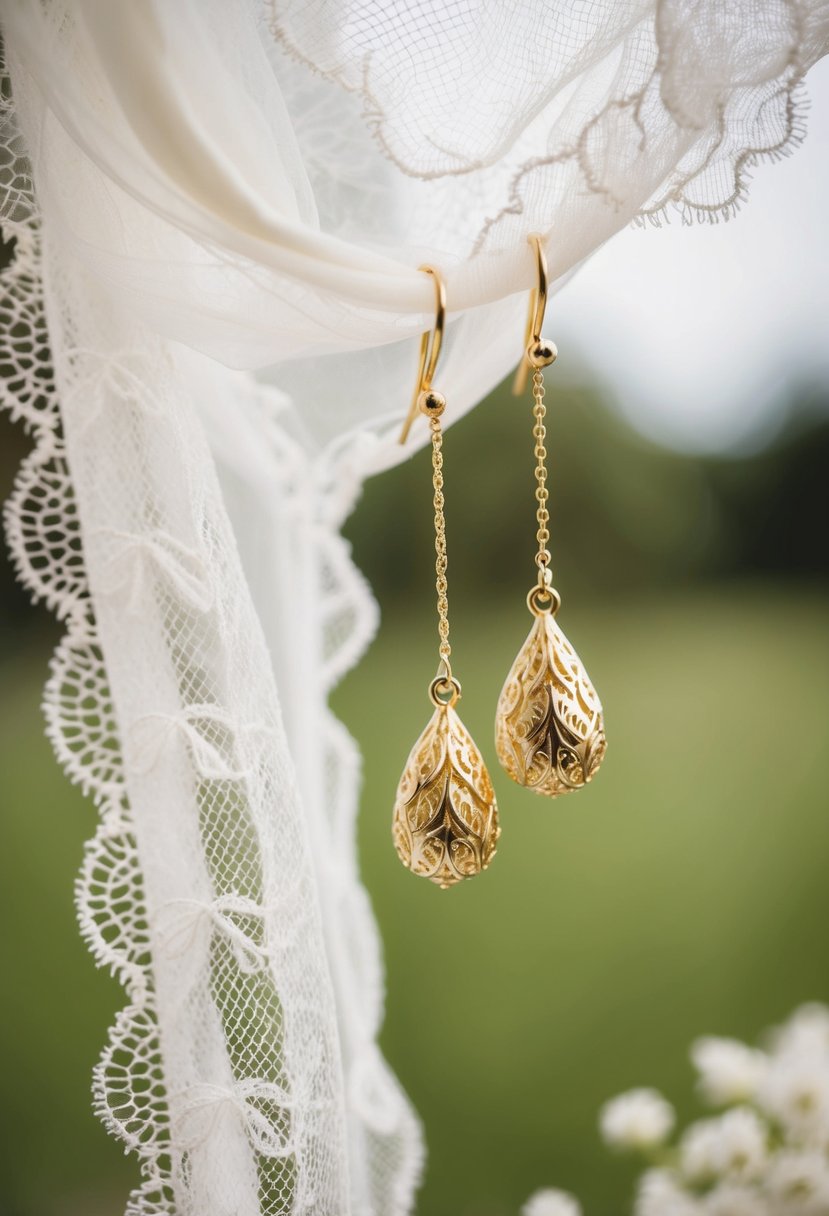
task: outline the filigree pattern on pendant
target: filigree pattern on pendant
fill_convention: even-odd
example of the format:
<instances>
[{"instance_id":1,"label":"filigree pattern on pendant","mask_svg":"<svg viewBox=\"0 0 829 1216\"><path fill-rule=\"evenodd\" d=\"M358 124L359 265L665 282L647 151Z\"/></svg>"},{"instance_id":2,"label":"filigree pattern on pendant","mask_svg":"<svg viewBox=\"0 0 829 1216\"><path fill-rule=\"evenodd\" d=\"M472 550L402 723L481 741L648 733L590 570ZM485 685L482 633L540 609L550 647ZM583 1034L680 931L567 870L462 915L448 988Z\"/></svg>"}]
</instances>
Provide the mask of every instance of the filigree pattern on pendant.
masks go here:
<instances>
[{"instance_id":1,"label":"filigree pattern on pendant","mask_svg":"<svg viewBox=\"0 0 829 1216\"><path fill-rule=\"evenodd\" d=\"M579 788L591 780L601 763L606 747L601 704L581 662L550 613L539 614L507 677L499 699L496 718L496 750L500 763L513 780L540 794L555 796Z\"/></svg>"},{"instance_id":2,"label":"filigree pattern on pendant","mask_svg":"<svg viewBox=\"0 0 829 1216\"><path fill-rule=\"evenodd\" d=\"M398 787L394 808L393 825L394 844L403 863L414 873L428 878L445 888L485 870L494 855L499 831L496 801L489 775L477 747L452 706L443 705L438 707L412 749Z\"/></svg>"}]
</instances>

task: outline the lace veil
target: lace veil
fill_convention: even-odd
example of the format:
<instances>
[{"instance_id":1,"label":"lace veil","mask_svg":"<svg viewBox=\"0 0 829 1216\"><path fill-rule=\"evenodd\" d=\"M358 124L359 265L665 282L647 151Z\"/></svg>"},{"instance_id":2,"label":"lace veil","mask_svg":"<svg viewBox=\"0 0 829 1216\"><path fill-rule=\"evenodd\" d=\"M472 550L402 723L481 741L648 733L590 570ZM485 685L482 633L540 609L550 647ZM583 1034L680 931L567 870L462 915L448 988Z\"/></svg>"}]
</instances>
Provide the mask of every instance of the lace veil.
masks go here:
<instances>
[{"instance_id":1,"label":"lace veil","mask_svg":"<svg viewBox=\"0 0 829 1216\"><path fill-rule=\"evenodd\" d=\"M803 134L803 75L825 49L829 19L818 1L594 0L571 6L473 0L176 0L8 1L3 13L6 71L2 100L2 232L12 251L2 288L2 402L30 429L34 442L6 511L7 538L22 582L65 622L45 696L47 728L67 775L91 793L101 813L76 889L81 928L98 962L119 975L127 994L94 1077L96 1111L139 1160L142 1180L127 1204L130 1216L273 1216L290 1213L389 1215L411 1211L423 1154L419 1121L377 1047L384 988L376 926L358 873L354 843L360 761L354 744L326 706L329 689L360 656L376 628L376 607L338 532L366 476L412 453L395 441L414 375L416 336L431 323L432 287L417 265L433 261L446 273L450 318L440 384L453 419L470 408L514 365L533 268L527 233L546 233L551 276L558 282L631 220L727 218L745 195L751 165L789 150Z\"/></svg>"}]
</instances>

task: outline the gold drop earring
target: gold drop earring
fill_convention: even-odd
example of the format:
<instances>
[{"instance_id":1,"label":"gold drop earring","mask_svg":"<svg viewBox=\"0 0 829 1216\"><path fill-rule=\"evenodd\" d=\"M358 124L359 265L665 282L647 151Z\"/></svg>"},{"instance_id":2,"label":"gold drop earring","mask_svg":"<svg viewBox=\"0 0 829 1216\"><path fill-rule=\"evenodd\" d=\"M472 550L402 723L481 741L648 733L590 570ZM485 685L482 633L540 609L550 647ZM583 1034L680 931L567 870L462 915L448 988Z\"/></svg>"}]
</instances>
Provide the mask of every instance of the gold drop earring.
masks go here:
<instances>
[{"instance_id":1,"label":"gold drop earring","mask_svg":"<svg viewBox=\"0 0 829 1216\"><path fill-rule=\"evenodd\" d=\"M462 689L450 666L446 535L444 514L443 439L441 419L447 401L431 387L443 337L446 307L445 287L439 271L428 265L419 268L433 278L436 296L436 317L433 331L422 334L419 369L412 403L399 440L404 443L418 411L426 416L431 431L439 650L438 672L428 688L434 710L432 717L411 750L396 792L393 816L393 840L401 861L412 871L446 888L487 868L494 854L499 831L496 801L490 779L479 750L454 709Z\"/></svg>"},{"instance_id":2,"label":"gold drop earring","mask_svg":"<svg viewBox=\"0 0 829 1216\"><path fill-rule=\"evenodd\" d=\"M554 620L562 601L552 582L547 484L544 369L558 357L555 345L541 336L547 297L547 265L541 237L533 234L529 239L536 254L538 283L531 296L525 340L525 350L516 376L514 393L522 394L532 368L537 533L537 581L528 594L527 603L535 622L509 673L499 699L496 714L496 751L501 764L511 779L541 795L556 796L582 787L596 774L606 749L602 707L580 659Z\"/></svg>"}]
</instances>

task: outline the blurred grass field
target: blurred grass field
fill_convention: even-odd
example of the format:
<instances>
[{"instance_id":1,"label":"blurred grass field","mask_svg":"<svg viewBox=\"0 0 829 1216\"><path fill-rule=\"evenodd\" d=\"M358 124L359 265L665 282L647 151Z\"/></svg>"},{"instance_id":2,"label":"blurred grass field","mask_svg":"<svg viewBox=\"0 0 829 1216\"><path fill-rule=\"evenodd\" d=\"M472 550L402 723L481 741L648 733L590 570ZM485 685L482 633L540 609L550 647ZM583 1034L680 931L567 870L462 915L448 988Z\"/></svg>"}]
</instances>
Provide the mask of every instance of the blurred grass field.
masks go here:
<instances>
[{"instance_id":1,"label":"blurred grass field","mask_svg":"<svg viewBox=\"0 0 829 1216\"><path fill-rule=\"evenodd\" d=\"M498 393L446 436L446 467L454 666L464 685L461 715L486 755L498 794L503 831L498 855L486 876L444 893L404 872L390 843L393 794L409 749L430 713L426 690L436 658L428 452L370 483L349 527L357 562L379 594L384 617L377 641L334 694L334 708L358 739L365 759L360 829L361 861L385 941L388 993L382 1044L425 1123L429 1154L418 1216L516 1216L528 1193L547 1184L579 1193L587 1216L619 1216L628 1211L633 1170L599 1144L595 1118L602 1101L630 1085L655 1084L689 1114L695 1109L687 1047L702 1032L752 1037L805 999L829 999L824 943L829 915L829 629L826 559L809 526L823 504L829 428L797 427L757 458L702 462L659 451L636 439L587 392L557 391L553 456L553 547L563 627L583 659L604 702L610 750L593 786L551 805L512 785L493 762L492 719L501 682L531 623L523 602L533 565L529 435ZM2 617L0 731L4 847L0 852L2 934L0 1216L115 1216L138 1177L136 1166L95 1120L90 1108L90 1075L123 994L115 982L95 969L75 926L71 889L96 812L59 770L44 735L39 703L58 627L9 588L0 599ZM0 451L6 483L25 445L18 437Z\"/></svg>"},{"instance_id":2,"label":"blurred grass field","mask_svg":"<svg viewBox=\"0 0 829 1216\"><path fill-rule=\"evenodd\" d=\"M555 1183L581 1194L589 1216L614 1216L626 1208L630 1172L602 1149L594 1129L597 1107L627 1085L656 1084L690 1108L689 1041L702 1032L752 1036L803 998L829 999L823 956L829 919L826 701L829 652L824 598L747 585L582 607L566 601L560 617L604 697L610 746L605 764L592 788L551 805L515 787L492 766L504 829L498 855L485 877L445 893L402 870L390 843L389 808L406 753L430 711L424 690L433 665L434 641L429 617L393 608L364 663L338 689L334 706L364 745L365 793L360 829L361 858L385 939L389 992L383 1045L425 1122L430 1156L419 1211L430 1216L508 1216L535 1186ZM4 1216L89 1216L117 1211L135 1170L98 1126L89 1109L89 1074L121 996L114 982L94 971L75 928L70 895L84 840L93 831L93 808L65 783L43 738L38 703L44 671L41 649L5 660L0 766L5 776L2 888L6 998L1 1004ZM520 595L513 602L479 605L473 623L458 631L456 667L464 680L463 718L491 760L491 718L500 683L529 623ZM458 590L456 620L470 620Z\"/></svg>"},{"instance_id":3,"label":"blurred grass field","mask_svg":"<svg viewBox=\"0 0 829 1216\"><path fill-rule=\"evenodd\" d=\"M431 674L433 639L422 618L389 620L361 669L348 678L335 703L359 739L368 739L360 839L364 867L386 943L389 1006L383 1044L425 1122L431 1156L419 1211L434 1216L508 1216L536 1186L556 1184L580 1194L589 1216L616 1216L627 1209L631 1175L597 1142L596 1113L604 1099L631 1085L654 1084L692 1109L687 1045L698 1034L712 1032L752 1037L803 999L829 999L824 953L829 915L827 781L829 643L824 600L749 587L578 609L565 603L560 619L604 697L609 746L606 762L591 788L552 805L514 786L492 767L503 829L498 855L485 877L445 893L403 872L389 842L390 801L407 752L429 713L424 680ZM464 681L463 719L491 759L492 713L501 682L529 623L519 596L513 605L482 610L458 640L455 668Z\"/></svg>"}]
</instances>

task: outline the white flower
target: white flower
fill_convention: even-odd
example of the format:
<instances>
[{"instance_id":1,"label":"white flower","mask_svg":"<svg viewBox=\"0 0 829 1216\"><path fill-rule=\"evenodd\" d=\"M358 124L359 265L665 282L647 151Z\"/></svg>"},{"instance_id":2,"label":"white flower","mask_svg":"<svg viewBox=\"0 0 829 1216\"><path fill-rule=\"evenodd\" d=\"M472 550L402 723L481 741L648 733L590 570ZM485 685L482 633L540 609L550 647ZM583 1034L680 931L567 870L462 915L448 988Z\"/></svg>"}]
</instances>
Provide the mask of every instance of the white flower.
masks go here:
<instances>
[{"instance_id":1,"label":"white flower","mask_svg":"<svg viewBox=\"0 0 829 1216\"><path fill-rule=\"evenodd\" d=\"M551 1188L537 1191L528 1200L522 1209L521 1216L582 1216L582 1210L580 1205L574 1197L563 1191Z\"/></svg>"},{"instance_id":2,"label":"white flower","mask_svg":"<svg viewBox=\"0 0 829 1216\"><path fill-rule=\"evenodd\" d=\"M684 1132L680 1142L680 1158L681 1172L686 1179L694 1183L707 1183L712 1181L718 1176L720 1167L719 1144L719 1120L707 1119L691 1124Z\"/></svg>"},{"instance_id":3,"label":"white flower","mask_svg":"<svg viewBox=\"0 0 829 1216\"><path fill-rule=\"evenodd\" d=\"M829 1216L829 1166L824 1155L817 1152L789 1151L781 1151L774 1159L767 1175L767 1189L775 1216Z\"/></svg>"},{"instance_id":4,"label":"white flower","mask_svg":"<svg viewBox=\"0 0 829 1216\"><path fill-rule=\"evenodd\" d=\"M709 1183L724 1176L744 1180L754 1178L762 1171L767 1155L767 1129L754 1112L745 1108L736 1108L715 1119L703 1120L689 1126L682 1138L680 1146L681 1171L685 1178L694 1183Z\"/></svg>"},{"instance_id":5,"label":"white flower","mask_svg":"<svg viewBox=\"0 0 829 1216\"><path fill-rule=\"evenodd\" d=\"M703 1097L713 1105L726 1105L753 1099L765 1074L768 1062L766 1054L733 1039L712 1037L705 1037L697 1040L692 1046L691 1058L699 1074L698 1086Z\"/></svg>"},{"instance_id":6,"label":"white flower","mask_svg":"<svg viewBox=\"0 0 829 1216\"><path fill-rule=\"evenodd\" d=\"M829 1143L829 1062L814 1058L808 1051L792 1048L774 1056L758 1094L758 1102L762 1109L781 1125L788 1140L801 1145L821 1146Z\"/></svg>"},{"instance_id":7,"label":"white flower","mask_svg":"<svg viewBox=\"0 0 829 1216\"><path fill-rule=\"evenodd\" d=\"M829 1008L817 1002L805 1004L797 1009L783 1026L775 1030L771 1037L771 1044L776 1054L795 1052L805 1054L815 1060L822 1058L829 1060Z\"/></svg>"},{"instance_id":8,"label":"white flower","mask_svg":"<svg viewBox=\"0 0 829 1216\"><path fill-rule=\"evenodd\" d=\"M698 1200L684 1191L673 1173L665 1168L647 1170L640 1180L634 1204L634 1216L702 1216L704 1209Z\"/></svg>"},{"instance_id":9,"label":"white flower","mask_svg":"<svg viewBox=\"0 0 829 1216\"><path fill-rule=\"evenodd\" d=\"M719 1155L720 1163L720 1172L744 1180L756 1177L762 1170L766 1162L767 1154L768 1128L754 1112L746 1108L737 1108L727 1112L719 1119L720 1133Z\"/></svg>"},{"instance_id":10,"label":"white flower","mask_svg":"<svg viewBox=\"0 0 829 1216\"><path fill-rule=\"evenodd\" d=\"M705 1216L772 1216L765 1200L756 1188L726 1181L708 1193L703 1204Z\"/></svg>"},{"instance_id":11,"label":"white flower","mask_svg":"<svg viewBox=\"0 0 829 1216\"><path fill-rule=\"evenodd\" d=\"M648 1170L639 1180L633 1216L829 1216L829 1007L812 1003L799 1008L784 1025L767 1038L767 1051L756 1050L732 1039L705 1037L693 1043L691 1055L698 1073L698 1089L709 1102L726 1108L721 1114L690 1124L674 1148L653 1156L671 1164ZM674 1125L674 1108L653 1089L638 1089L621 1095L603 1106L599 1122L604 1139L613 1147L652 1150L664 1144ZM543 1208L525 1212L525 1216L549 1216ZM553 1207L550 1216L571 1216Z\"/></svg>"},{"instance_id":12,"label":"white flower","mask_svg":"<svg viewBox=\"0 0 829 1216\"><path fill-rule=\"evenodd\" d=\"M602 1108L600 1114L600 1129L605 1142L612 1147L643 1150L655 1147L663 1143L672 1130L675 1119L673 1108L658 1092L652 1089L643 1088L629 1091L607 1102Z\"/></svg>"}]
</instances>

